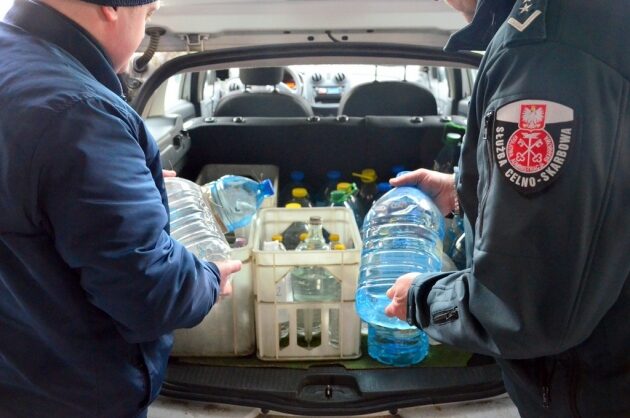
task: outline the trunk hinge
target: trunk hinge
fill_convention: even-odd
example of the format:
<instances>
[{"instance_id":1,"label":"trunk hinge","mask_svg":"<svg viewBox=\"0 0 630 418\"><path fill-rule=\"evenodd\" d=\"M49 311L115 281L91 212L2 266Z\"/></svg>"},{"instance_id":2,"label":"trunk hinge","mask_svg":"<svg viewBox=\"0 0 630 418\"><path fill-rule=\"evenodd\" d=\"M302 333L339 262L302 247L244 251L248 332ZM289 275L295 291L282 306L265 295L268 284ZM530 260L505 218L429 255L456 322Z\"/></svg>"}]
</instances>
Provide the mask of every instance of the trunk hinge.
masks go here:
<instances>
[{"instance_id":1,"label":"trunk hinge","mask_svg":"<svg viewBox=\"0 0 630 418\"><path fill-rule=\"evenodd\" d=\"M190 34L183 34L179 37L186 42L187 52L204 52L204 42L209 39L209 34L196 34L192 33Z\"/></svg>"}]
</instances>

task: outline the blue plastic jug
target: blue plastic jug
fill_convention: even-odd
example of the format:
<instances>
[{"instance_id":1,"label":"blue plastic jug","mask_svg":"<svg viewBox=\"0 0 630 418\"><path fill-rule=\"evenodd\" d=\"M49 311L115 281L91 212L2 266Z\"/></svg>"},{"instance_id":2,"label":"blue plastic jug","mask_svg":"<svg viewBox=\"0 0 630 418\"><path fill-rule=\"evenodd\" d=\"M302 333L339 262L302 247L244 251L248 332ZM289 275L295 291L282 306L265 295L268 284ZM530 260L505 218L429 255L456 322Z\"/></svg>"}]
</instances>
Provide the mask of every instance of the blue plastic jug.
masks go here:
<instances>
[{"instance_id":1,"label":"blue plastic jug","mask_svg":"<svg viewBox=\"0 0 630 418\"><path fill-rule=\"evenodd\" d=\"M385 293L401 275L412 272L437 272L441 270L442 241L444 236L444 218L430 198L417 188L405 186L392 189L376 201L366 216L362 229L363 244L359 280L356 296L356 309L358 314L368 325L368 352L371 357L382 363L398 366L405 366L417 363L424 359L429 349L428 338L424 332L398 319L386 316L384 310L390 302Z\"/></svg>"}]
</instances>

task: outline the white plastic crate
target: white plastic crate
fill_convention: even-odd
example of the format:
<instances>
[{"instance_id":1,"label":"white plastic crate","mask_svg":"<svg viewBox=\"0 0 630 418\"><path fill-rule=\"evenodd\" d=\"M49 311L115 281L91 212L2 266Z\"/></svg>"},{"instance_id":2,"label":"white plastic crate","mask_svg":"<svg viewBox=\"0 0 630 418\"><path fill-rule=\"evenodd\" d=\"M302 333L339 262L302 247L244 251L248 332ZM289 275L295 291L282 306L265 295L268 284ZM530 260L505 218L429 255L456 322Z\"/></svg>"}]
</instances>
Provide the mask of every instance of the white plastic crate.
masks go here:
<instances>
[{"instance_id":1,"label":"white plastic crate","mask_svg":"<svg viewBox=\"0 0 630 418\"><path fill-rule=\"evenodd\" d=\"M279 170L277 166L273 165L258 165L236 164L209 164L202 167L195 183L202 185L228 174L247 177L257 181L268 179L272 182L274 190L274 195L267 197L263 202L261 207L265 208L270 207L276 207L277 205Z\"/></svg>"},{"instance_id":2,"label":"white plastic crate","mask_svg":"<svg viewBox=\"0 0 630 418\"><path fill-rule=\"evenodd\" d=\"M199 357L203 356L220 357L233 357L250 355L254 353L256 345L255 341L254 298L252 278L252 248L251 235L247 246L231 249L230 258L242 261L242 269L232 276L232 294L228 296L221 296L208 315L196 326L190 329L179 329L174 332L174 346L171 355L178 357ZM237 236L241 236L237 230Z\"/></svg>"},{"instance_id":3,"label":"white plastic crate","mask_svg":"<svg viewBox=\"0 0 630 418\"><path fill-rule=\"evenodd\" d=\"M340 207L332 208L303 208L299 209L269 208L260 210L254 227L253 242L253 273L254 279L257 355L260 359L276 361L287 360L315 360L356 358L360 356L360 320L355 311L355 295L359 272L361 245L360 234L352 213L349 209ZM341 300L337 302L293 302L289 286L289 298L283 298L277 293L278 285L282 285L288 273L296 266L316 266L326 268L341 284ZM263 251L263 242L271 240L272 235L283 232L292 222L299 221L307 222L311 216L321 216L324 229L331 233L340 234L340 241L346 245L347 250L298 251ZM297 323L297 312L305 309L319 311L321 316L321 330L317 347L304 347L298 344ZM329 313L331 309L339 314L339 338L337 344L331 344L329 338ZM283 320L289 320L289 339L281 346L279 320L284 315Z\"/></svg>"}]
</instances>

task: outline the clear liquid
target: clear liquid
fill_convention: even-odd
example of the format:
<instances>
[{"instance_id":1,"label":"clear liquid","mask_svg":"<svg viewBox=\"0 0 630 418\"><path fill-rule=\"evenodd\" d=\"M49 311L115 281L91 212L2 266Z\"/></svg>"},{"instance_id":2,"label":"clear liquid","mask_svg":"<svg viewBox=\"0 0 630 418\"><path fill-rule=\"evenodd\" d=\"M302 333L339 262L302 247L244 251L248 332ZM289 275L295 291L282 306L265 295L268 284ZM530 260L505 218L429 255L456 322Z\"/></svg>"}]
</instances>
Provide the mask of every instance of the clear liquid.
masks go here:
<instances>
[{"instance_id":1,"label":"clear liquid","mask_svg":"<svg viewBox=\"0 0 630 418\"><path fill-rule=\"evenodd\" d=\"M341 284L329 271L324 268L316 266L295 267L291 272L291 284L293 292L293 298L295 302L339 302L341 299ZM310 346L313 339L321 335L321 309L298 309L297 316L297 330L298 336L304 339L306 346ZM330 318L329 327L329 338L332 344L334 339L338 342L339 329L338 314L337 309L337 317Z\"/></svg>"},{"instance_id":2,"label":"clear liquid","mask_svg":"<svg viewBox=\"0 0 630 418\"><path fill-rule=\"evenodd\" d=\"M408 188L398 188L387 193L376 202L368 214L362 232L364 238L358 287L356 295L356 310L361 319L369 324L368 341L368 351L370 356L383 363L402 366L417 363L425 357L428 351L428 338L424 332L396 318L388 317L384 311L390 301L386 295L387 291L401 275L412 272L425 273L441 270L442 242L444 231L443 218L429 199L416 189L408 190L409 196L404 194Z\"/></svg>"}]
</instances>

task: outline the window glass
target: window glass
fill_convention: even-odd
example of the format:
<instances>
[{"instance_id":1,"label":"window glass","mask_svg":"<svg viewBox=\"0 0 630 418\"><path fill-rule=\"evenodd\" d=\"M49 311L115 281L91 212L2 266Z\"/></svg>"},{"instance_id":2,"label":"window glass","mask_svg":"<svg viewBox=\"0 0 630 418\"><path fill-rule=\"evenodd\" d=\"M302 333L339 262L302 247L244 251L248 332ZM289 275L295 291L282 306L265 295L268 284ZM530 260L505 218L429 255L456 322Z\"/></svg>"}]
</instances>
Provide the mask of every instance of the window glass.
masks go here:
<instances>
[{"instance_id":1,"label":"window glass","mask_svg":"<svg viewBox=\"0 0 630 418\"><path fill-rule=\"evenodd\" d=\"M164 106L167 111L171 108L178 104L181 99L181 92L182 88L183 74L177 74L170 77L167 81Z\"/></svg>"}]
</instances>

